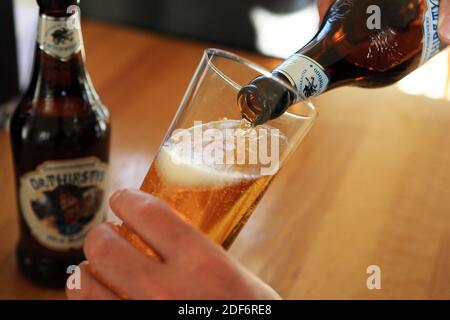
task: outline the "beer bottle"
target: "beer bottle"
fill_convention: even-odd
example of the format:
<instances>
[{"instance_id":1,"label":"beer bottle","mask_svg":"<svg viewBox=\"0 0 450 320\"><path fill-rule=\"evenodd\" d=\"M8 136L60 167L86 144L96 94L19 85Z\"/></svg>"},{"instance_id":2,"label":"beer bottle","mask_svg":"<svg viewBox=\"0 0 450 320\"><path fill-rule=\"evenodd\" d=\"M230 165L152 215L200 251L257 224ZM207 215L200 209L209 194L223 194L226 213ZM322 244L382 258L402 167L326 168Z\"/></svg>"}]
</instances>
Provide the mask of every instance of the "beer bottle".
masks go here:
<instances>
[{"instance_id":1,"label":"beer bottle","mask_svg":"<svg viewBox=\"0 0 450 320\"><path fill-rule=\"evenodd\" d=\"M373 88L385 86L395 83L426 62L443 48L438 35L439 0L337 0L329 9L317 34L306 46L273 70L273 74L295 87L303 99L321 94L329 90L343 86L355 86L367 88ZM256 126L283 114L289 106L296 102L294 97L281 86L267 77L262 76L255 79L240 91L239 102L244 118Z\"/></svg>"},{"instance_id":2,"label":"beer bottle","mask_svg":"<svg viewBox=\"0 0 450 320\"><path fill-rule=\"evenodd\" d=\"M67 275L68 266L78 264L84 259L82 248L84 238L91 228L104 220L108 162L109 158L110 130L108 110L101 102L93 86L86 69L82 36L77 14L68 13L77 8L78 0L38 0L40 14L34 68L30 85L12 117L10 127L12 148L15 167L17 197L21 233L16 252L19 270L29 279L38 284L55 287L64 286Z\"/></svg>"}]
</instances>

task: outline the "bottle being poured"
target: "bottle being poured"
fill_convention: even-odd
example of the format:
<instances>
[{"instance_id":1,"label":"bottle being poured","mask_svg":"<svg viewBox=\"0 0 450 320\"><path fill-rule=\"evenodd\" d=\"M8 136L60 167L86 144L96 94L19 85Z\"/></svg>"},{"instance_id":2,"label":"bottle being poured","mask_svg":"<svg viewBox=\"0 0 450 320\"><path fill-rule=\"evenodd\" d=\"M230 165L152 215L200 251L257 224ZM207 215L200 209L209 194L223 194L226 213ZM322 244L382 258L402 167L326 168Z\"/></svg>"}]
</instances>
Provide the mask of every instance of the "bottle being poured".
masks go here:
<instances>
[{"instance_id":1,"label":"bottle being poured","mask_svg":"<svg viewBox=\"0 0 450 320\"><path fill-rule=\"evenodd\" d=\"M376 88L390 85L398 81L425 63L446 47L440 41L438 33L439 9L439 0L337 0L329 9L317 34L308 44L272 71L273 75L296 88L300 95L294 95L272 78L261 75L240 90L238 101L244 119L253 126L260 125L281 115L292 105L298 102L342 86L355 86L367 88Z\"/></svg>"}]
</instances>

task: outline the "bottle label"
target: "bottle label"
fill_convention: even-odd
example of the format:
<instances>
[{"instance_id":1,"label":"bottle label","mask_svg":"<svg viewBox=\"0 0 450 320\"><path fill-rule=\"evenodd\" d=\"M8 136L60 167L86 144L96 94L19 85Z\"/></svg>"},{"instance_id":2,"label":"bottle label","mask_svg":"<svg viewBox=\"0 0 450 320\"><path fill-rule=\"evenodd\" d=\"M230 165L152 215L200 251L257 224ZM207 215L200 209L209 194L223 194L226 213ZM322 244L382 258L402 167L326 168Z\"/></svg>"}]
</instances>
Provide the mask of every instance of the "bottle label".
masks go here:
<instances>
[{"instance_id":1,"label":"bottle label","mask_svg":"<svg viewBox=\"0 0 450 320\"><path fill-rule=\"evenodd\" d=\"M86 235L91 228L104 220L105 204L105 197L107 182L107 164L102 162L97 157L89 157L80 159L64 161L47 161L38 166L35 171L23 175L20 179L20 190L19 201L24 220L30 229L32 235L44 246L57 251L64 251L81 248Z\"/></svg>"},{"instance_id":2,"label":"bottle label","mask_svg":"<svg viewBox=\"0 0 450 320\"><path fill-rule=\"evenodd\" d=\"M71 20L77 18L74 16L58 18L45 15L41 15L39 21L37 41L40 49L49 55L62 61L66 61L68 60L82 49L82 40L81 29Z\"/></svg>"},{"instance_id":3,"label":"bottle label","mask_svg":"<svg viewBox=\"0 0 450 320\"><path fill-rule=\"evenodd\" d=\"M274 70L276 72L283 74L300 93L304 100L312 96L317 96L326 91L330 81L323 67L318 63L312 59L302 54L295 54Z\"/></svg>"},{"instance_id":4,"label":"bottle label","mask_svg":"<svg viewBox=\"0 0 450 320\"><path fill-rule=\"evenodd\" d=\"M426 8L424 16L423 29L423 50L420 65L422 65L432 58L434 56L440 52L441 45L438 32L439 12L439 0L425 0Z\"/></svg>"}]
</instances>

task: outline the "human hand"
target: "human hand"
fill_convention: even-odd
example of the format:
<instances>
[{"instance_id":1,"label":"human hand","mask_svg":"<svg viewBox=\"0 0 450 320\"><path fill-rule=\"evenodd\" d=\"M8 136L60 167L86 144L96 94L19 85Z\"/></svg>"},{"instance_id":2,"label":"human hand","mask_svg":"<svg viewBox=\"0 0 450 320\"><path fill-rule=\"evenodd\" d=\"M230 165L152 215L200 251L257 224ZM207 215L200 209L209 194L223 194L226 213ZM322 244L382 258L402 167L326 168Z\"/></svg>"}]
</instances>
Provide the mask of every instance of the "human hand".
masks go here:
<instances>
[{"instance_id":1,"label":"human hand","mask_svg":"<svg viewBox=\"0 0 450 320\"><path fill-rule=\"evenodd\" d=\"M440 0L440 8L439 29L439 34L441 41L446 42L444 43L450 44L450 0Z\"/></svg>"},{"instance_id":2,"label":"human hand","mask_svg":"<svg viewBox=\"0 0 450 320\"><path fill-rule=\"evenodd\" d=\"M199 231L181 219L177 214L161 201L150 195L136 191L123 190L115 193L110 200L111 209L124 221L125 225L142 238L160 256L160 260L147 256L113 230L108 224L102 224L95 228L88 234L84 248L87 260L80 265L81 273L81 290L66 290L68 299L120 299L109 287L115 288L120 295L132 299L215 299L219 300L238 299L280 299L276 292L233 260L221 247L213 243ZM96 271L109 286L105 286L93 275L92 270Z\"/></svg>"}]
</instances>

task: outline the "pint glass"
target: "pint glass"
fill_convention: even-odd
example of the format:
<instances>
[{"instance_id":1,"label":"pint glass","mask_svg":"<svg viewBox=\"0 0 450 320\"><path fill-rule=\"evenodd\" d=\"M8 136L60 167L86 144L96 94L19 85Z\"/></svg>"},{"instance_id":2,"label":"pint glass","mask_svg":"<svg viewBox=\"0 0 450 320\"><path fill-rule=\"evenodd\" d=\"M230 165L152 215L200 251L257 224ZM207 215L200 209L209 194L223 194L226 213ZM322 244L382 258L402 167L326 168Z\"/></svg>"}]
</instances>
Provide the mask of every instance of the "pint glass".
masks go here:
<instances>
[{"instance_id":1,"label":"pint glass","mask_svg":"<svg viewBox=\"0 0 450 320\"><path fill-rule=\"evenodd\" d=\"M210 239L226 248L230 246L248 219L275 176L312 126L317 114L313 106L308 102L300 102L294 105L284 115L261 126L252 129L243 120L237 102L237 97L241 87L247 84L256 77L263 75L272 79L277 86L281 86L294 97L299 95L294 88L272 75L270 71L228 52L215 49L206 50L181 104L178 112L142 185L141 189L163 200L183 218L206 234ZM139 239L124 226L119 231L141 249L143 245L139 243Z\"/></svg>"}]
</instances>

